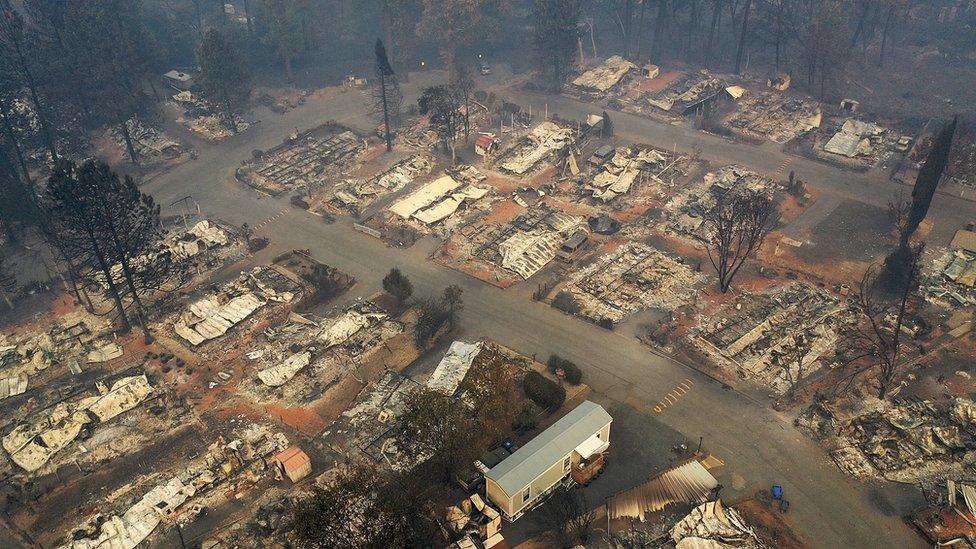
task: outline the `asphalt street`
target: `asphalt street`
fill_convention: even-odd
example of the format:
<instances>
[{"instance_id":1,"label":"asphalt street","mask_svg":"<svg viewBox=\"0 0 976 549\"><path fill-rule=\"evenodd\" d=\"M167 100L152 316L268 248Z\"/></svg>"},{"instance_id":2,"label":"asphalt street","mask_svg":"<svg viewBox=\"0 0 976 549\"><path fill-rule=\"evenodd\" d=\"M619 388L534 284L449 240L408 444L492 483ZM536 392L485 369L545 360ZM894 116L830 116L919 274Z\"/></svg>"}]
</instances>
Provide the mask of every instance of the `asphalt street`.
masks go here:
<instances>
[{"instance_id":1,"label":"asphalt street","mask_svg":"<svg viewBox=\"0 0 976 549\"><path fill-rule=\"evenodd\" d=\"M577 362L584 370L584 380L607 398L650 409L681 383L691 388L653 418L693 440L703 436L706 447L727 462L730 470L748 479L746 491L781 483L791 502L790 515L798 528L820 547L923 547L922 540L897 517L880 513L875 487L849 479L835 468L821 448L793 428L789 419L772 411L767 401L732 391L676 361L655 354L635 339L597 327L530 300L520 288L501 290L427 260L436 242L425 240L407 250L395 249L354 230L348 218L327 225L321 218L289 206L286 200L265 197L233 181L233 170L256 149L271 148L296 128L305 129L333 119L363 130L376 126L367 114L366 95L350 90L316 100L279 116L261 110L262 123L220 144L199 147L199 157L147 182L144 186L169 213L178 213L181 206L166 206L188 195L198 202L204 214L236 224L262 225L255 235L271 237L272 244L257 260L294 248L309 248L313 256L358 278L357 293L367 294L379 288L382 275L396 265L412 279L418 295L439 293L448 284L458 284L464 289L463 338L489 337L529 355L546 356L554 351ZM705 159L737 163L773 175L788 158L800 175L823 192L876 204L886 204L891 184L877 176L854 174L788 155L769 147L756 147L641 118L616 114L613 118L618 136L685 150L700 144ZM534 110L549 104L549 111L568 117L603 110L566 98L512 92L509 100L533 102ZM944 235L959 220L974 216L972 203L939 197L933 205L937 234ZM416 96L419 86L438 77L434 74L415 75L403 89L407 100ZM645 452L666 452L670 449L648 446Z\"/></svg>"}]
</instances>

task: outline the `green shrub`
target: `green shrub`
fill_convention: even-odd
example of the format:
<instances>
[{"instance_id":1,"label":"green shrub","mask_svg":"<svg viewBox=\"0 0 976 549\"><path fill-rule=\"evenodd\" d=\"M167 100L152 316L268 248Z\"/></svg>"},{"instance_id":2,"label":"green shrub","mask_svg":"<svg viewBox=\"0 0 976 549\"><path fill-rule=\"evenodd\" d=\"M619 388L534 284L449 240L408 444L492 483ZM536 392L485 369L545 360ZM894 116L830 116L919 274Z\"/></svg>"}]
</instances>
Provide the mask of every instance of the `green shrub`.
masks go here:
<instances>
[{"instance_id":1,"label":"green shrub","mask_svg":"<svg viewBox=\"0 0 976 549\"><path fill-rule=\"evenodd\" d=\"M554 382L535 371L531 371L523 378L523 389L525 393L531 400L544 409L551 412L557 410L564 403L566 394L564 389Z\"/></svg>"},{"instance_id":2,"label":"green shrub","mask_svg":"<svg viewBox=\"0 0 976 549\"><path fill-rule=\"evenodd\" d=\"M579 385L582 377L582 373L578 366L573 362L554 354L549 357L547 364L550 372L558 375L558 371L562 371L562 375L565 380L573 385Z\"/></svg>"}]
</instances>

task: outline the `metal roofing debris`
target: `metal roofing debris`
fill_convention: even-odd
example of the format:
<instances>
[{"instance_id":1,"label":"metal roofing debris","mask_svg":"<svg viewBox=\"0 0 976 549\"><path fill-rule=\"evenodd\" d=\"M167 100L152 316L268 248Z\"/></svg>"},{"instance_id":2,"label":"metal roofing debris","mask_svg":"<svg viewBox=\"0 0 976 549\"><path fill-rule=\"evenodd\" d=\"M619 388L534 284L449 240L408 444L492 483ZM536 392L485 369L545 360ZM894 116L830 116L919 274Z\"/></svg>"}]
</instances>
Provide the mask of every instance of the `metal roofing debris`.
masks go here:
<instances>
[{"instance_id":1,"label":"metal roofing debris","mask_svg":"<svg viewBox=\"0 0 976 549\"><path fill-rule=\"evenodd\" d=\"M976 231L965 230L963 229L956 232L950 244L950 249L961 249L972 253L976 253Z\"/></svg>"},{"instance_id":2,"label":"metal roofing debris","mask_svg":"<svg viewBox=\"0 0 976 549\"><path fill-rule=\"evenodd\" d=\"M647 103L652 106L668 112L674 110L680 114L693 107L718 95L724 88L724 83L719 79L712 76L705 70L698 73L684 74L671 82L661 91L647 94L646 99Z\"/></svg>"},{"instance_id":3,"label":"metal roofing debris","mask_svg":"<svg viewBox=\"0 0 976 549\"><path fill-rule=\"evenodd\" d=\"M612 422L612 418L603 407L590 401L585 401L579 405L485 474L486 478L493 480L510 496L517 494L526 486L555 464L561 461L583 442Z\"/></svg>"},{"instance_id":4,"label":"metal roofing debris","mask_svg":"<svg viewBox=\"0 0 976 549\"><path fill-rule=\"evenodd\" d=\"M556 232L546 231L548 232L534 233L516 232L504 241L498 244L498 250L502 256L501 266L518 274L524 279L528 279L555 258L558 249L564 237Z\"/></svg>"},{"instance_id":5,"label":"metal roofing debris","mask_svg":"<svg viewBox=\"0 0 976 549\"><path fill-rule=\"evenodd\" d=\"M387 318L387 314L380 312L365 312L354 309L349 309L318 335L317 339L323 343L325 350L337 345L343 343L360 330L373 325Z\"/></svg>"},{"instance_id":6,"label":"metal roofing debris","mask_svg":"<svg viewBox=\"0 0 976 549\"><path fill-rule=\"evenodd\" d=\"M469 185L459 191L451 193L433 205L415 212L412 217L426 224L433 224L442 220L448 217L456 211L465 200L477 200L483 197L488 193L487 189L477 187Z\"/></svg>"},{"instance_id":7,"label":"metal roofing debris","mask_svg":"<svg viewBox=\"0 0 976 549\"><path fill-rule=\"evenodd\" d=\"M28 374L18 374L20 375L4 378L0 378L0 399L6 398L6 397L19 395L25 392L28 386L29 378Z\"/></svg>"},{"instance_id":8,"label":"metal roofing debris","mask_svg":"<svg viewBox=\"0 0 976 549\"><path fill-rule=\"evenodd\" d=\"M288 445L287 438L280 433L271 433L264 427L253 424L241 431L241 437L227 444L220 441L211 445L206 455L181 466L181 471L167 480L154 486L124 512L95 515L70 534L69 540L61 549L133 549L144 541L161 523L173 521L175 512L194 497L224 481L234 481L236 477L230 478L231 474L252 475L258 468L252 467L258 460L262 461L262 471L266 457Z\"/></svg>"},{"instance_id":9,"label":"metal roofing debris","mask_svg":"<svg viewBox=\"0 0 976 549\"><path fill-rule=\"evenodd\" d=\"M442 175L442 176L426 184L406 197L393 204L389 209L394 213L405 219L410 217L420 210L432 204L445 195L457 188L460 184L449 175Z\"/></svg>"},{"instance_id":10,"label":"metal roofing debris","mask_svg":"<svg viewBox=\"0 0 976 549\"><path fill-rule=\"evenodd\" d=\"M730 128L742 130L750 134L779 143L785 143L810 130L820 127L822 120L822 111L819 103L811 100L796 98L788 95L764 91L756 93L747 94L739 99L737 111L730 117L726 124Z\"/></svg>"},{"instance_id":11,"label":"metal roofing debris","mask_svg":"<svg viewBox=\"0 0 976 549\"><path fill-rule=\"evenodd\" d=\"M363 141L349 130L338 133L322 136L309 132L270 153L258 163L254 164L249 184L257 188L276 194L288 189L301 186L311 186L326 183L328 179L334 176L336 171L341 171L356 158L365 147Z\"/></svg>"},{"instance_id":12,"label":"metal roofing debris","mask_svg":"<svg viewBox=\"0 0 976 549\"><path fill-rule=\"evenodd\" d=\"M976 442L971 435L976 422L976 405L969 399L957 398L952 401L926 401L913 398L894 403L883 401L867 401L874 404L873 408L852 418L840 420L826 407L812 408L804 419L812 430L835 437L832 445L838 448L829 454L841 469L856 477L872 476L879 473L889 480L912 483L961 474L968 469L967 458L976 447Z\"/></svg>"},{"instance_id":13,"label":"metal roofing debris","mask_svg":"<svg viewBox=\"0 0 976 549\"><path fill-rule=\"evenodd\" d=\"M482 342L468 343L461 341L454 341L427 381L427 387L453 395L470 368L474 359L482 350Z\"/></svg>"},{"instance_id":14,"label":"metal roofing debris","mask_svg":"<svg viewBox=\"0 0 976 549\"><path fill-rule=\"evenodd\" d=\"M3 437L2 444L14 463L29 472L33 472L45 464L53 455L69 445L80 433L83 427L98 420L101 424L126 411L133 409L147 397L153 389L145 375L138 375L117 380L108 392L102 395L89 396L73 402L62 402L53 407L47 415L31 424L21 423Z\"/></svg>"},{"instance_id":15,"label":"metal roofing debris","mask_svg":"<svg viewBox=\"0 0 976 549\"><path fill-rule=\"evenodd\" d=\"M853 119L847 119L840 128L824 146L824 151L849 157L868 155L872 153L872 145L870 137L880 135L884 130L875 124Z\"/></svg>"},{"instance_id":16,"label":"metal roofing debris","mask_svg":"<svg viewBox=\"0 0 976 549\"><path fill-rule=\"evenodd\" d=\"M192 345L198 345L203 342L223 335L231 327L245 319L266 303L250 292L232 298L226 303L218 306L218 301L213 297L204 298L190 305L190 313L194 316L188 321L181 320L174 325L175 332Z\"/></svg>"},{"instance_id":17,"label":"metal roofing debris","mask_svg":"<svg viewBox=\"0 0 976 549\"><path fill-rule=\"evenodd\" d=\"M165 517L197 492L193 484L184 484L179 477L173 477L167 483L156 486L120 516L112 515L100 524L97 537L72 540L61 549L133 549L146 539Z\"/></svg>"},{"instance_id":18,"label":"metal roofing debris","mask_svg":"<svg viewBox=\"0 0 976 549\"><path fill-rule=\"evenodd\" d=\"M518 175L522 175L531 170L541 161L552 153L561 150L572 142L574 129L564 128L551 121L544 121L534 128L525 138L521 140L503 155L504 161L500 164L502 169Z\"/></svg>"},{"instance_id":19,"label":"metal roofing debris","mask_svg":"<svg viewBox=\"0 0 976 549\"><path fill-rule=\"evenodd\" d=\"M713 489L718 486L718 482L699 461L694 460L664 472L641 485L611 497L607 502L607 512L611 519L622 518L637 518L643 522L646 514L657 512L671 504L680 503L698 504L705 501Z\"/></svg>"},{"instance_id":20,"label":"metal roofing debris","mask_svg":"<svg viewBox=\"0 0 976 549\"><path fill-rule=\"evenodd\" d=\"M748 91L744 87L736 85L732 86L725 87L725 90L729 95L732 99L738 99Z\"/></svg>"},{"instance_id":21,"label":"metal roofing debris","mask_svg":"<svg viewBox=\"0 0 976 549\"><path fill-rule=\"evenodd\" d=\"M834 345L838 338L836 317L846 310L837 298L815 287L805 284L795 283L758 294L743 293L716 314L703 330L700 340L707 344L703 349L732 362L740 369L739 373L765 385L782 394L788 390L791 384L789 378L796 375L797 363L783 364L780 357L792 357L802 353L804 367L808 376L822 366L819 361ZM788 376L787 367L792 369Z\"/></svg>"},{"instance_id":22,"label":"metal roofing debris","mask_svg":"<svg viewBox=\"0 0 976 549\"><path fill-rule=\"evenodd\" d=\"M520 275L524 279L528 279L554 259L560 246L566 239L579 231L585 232L587 227L585 218L560 211L540 207L538 212L543 216L536 222L528 221L528 215L518 217L513 223L514 231L496 245L501 258L500 266ZM525 225L519 220L526 219Z\"/></svg>"},{"instance_id":23,"label":"metal roofing debris","mask_svg":"<svg viewBox=\"0 0 976 549\"><path fill-rule=\"evenodd\" d=\"M281 364L261 370L257 374L260 380L266 385L274 387L282 385L294 377L298 372L309 364L311 359L311 353L306 351L294 354L290 356Z\"/></svg>"},{"instance_id":24,"label":"metal roofing debris","mask_svg":"<svg viewBox=\"0 0 976 549\"><path fill-rule=\"evenodd\" d=\"M704 503L694 508L671 529L671 537L679 549L720 548L733 547L747 549L758 549L762 546L754 532L734 509L724 507L721 500Z\"/></svg>"},{"instance_id":25,"label":"metal roofing debris","mask_svg":"<svg viewBox=\"0 0 976 549\"><path fill-rule=\"evenodd\" d=\"M122 356L123 352L123 348L115 342L106 342L88 353L87 358L87 363L96 363L105 362Z\"/></svg>"},{"instance_id":26,"label":"metal roofing debris","mask_svg":"<svg viewBox=\"0 0 976 549\"><path fill-rule=\"evenodd\" d=\"M638 66L618 55L614 55L607 59L600 65L592 69L586 71L572 81L572 85L589 90L594 90L602 93L607 91L618 83L625 76L631 71L636 69Z\"/></svg>"}]
</instances>

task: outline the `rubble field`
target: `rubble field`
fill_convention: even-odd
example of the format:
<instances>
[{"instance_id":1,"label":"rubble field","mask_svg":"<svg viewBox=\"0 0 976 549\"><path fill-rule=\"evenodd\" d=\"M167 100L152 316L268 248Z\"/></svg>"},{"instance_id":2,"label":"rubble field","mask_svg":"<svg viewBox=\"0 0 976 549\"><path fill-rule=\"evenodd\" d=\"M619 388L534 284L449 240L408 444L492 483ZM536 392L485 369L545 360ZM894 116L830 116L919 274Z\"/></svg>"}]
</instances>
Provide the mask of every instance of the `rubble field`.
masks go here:
<instances>
[{"instance_id":1,"label":"rubble field","mask_svg":"<svg viewBox=\"0 0 976 549\"><path fill-rule=\"evenodd\" d=\"M813 132L810 146L814 158L840 163L848 167L872 167L892 161L899 155L907 151L911 138L875 122L861 120L855 117L825 117L824 122L817 132Z\"/></svg>"},{"instance_id":2,"label":"rubble field","mask_svg":"<svg viewBox=\"0 0 976 549\"><path fill-rule=\"evenodd\" d=\"M727 165L705 175L699 180L679 190L668 202L664 210L666 217L665 225L667 232L681 236L697 239L704 236L703 231L704 216L715 206L718 197L730 192L774 193L781 187L770 178L734 165Z\"/></svg>"},{"instance_id":3,"label":"rubble field","mask_svg":"<svg viewBox=\"0 0 976 549\"><path fill-rule=\"evenodd\" d=\"M127 119L126 124L133 148L138 156L141 164L151 164L172 163L177 160L183 158L188 151L181 143L160 130L135 118ZM127 157L128 153L127 145L122 130L117 126L111 126L105 133L105 138L110 141L117 154L121 157Z\"/></svg>"},{"instance_id":4,"label":"rubble field","mask_svg":"<svg viewBox=\"0 0 976 549\"><path fill-rule=\"evenodd\" d=\"M545 160L549 160L572 144L576 137L576 131L572 128L553 121L546 120L540 123L531 129L527 135L518 139L493 159L492 165L503 173L518 176L527 176L540 169Z\"/></svg>"},{"instance_id":5,"label":"rubble field","mask_svg":"<svg viewBox=\"0 0 976 549\"><path fill-rule=\"evenodd\" d=\"M741 379L749 379L782 395L790 389L790 379L796 379L798 367L796 360L802 356L802 377L806 379L825 366L838 339L838 328L846 313L845 303L824 291L807 284L796 283L758 293L744 292L710 316L702 319L699 327L691 337L695 345L722 370L729 370Z\"/></svg>"},{"instance_id":6,"label":"rubble field","mask_svg":"<svg viewBox=\"0 0 976 549\"><path fill-rule=\"evenodd\" d=\"M750 90L738 99L735 111L722 123L734 134L748 139L767 140L782 144L786 143L820 126L822 121L822 111L819 103L804 97L770 91L754 91Z\"/></svg>"},{"instance_id":7,"label":"rubble field","mask_svg":"<svg viewBox=\"0 0 976 549\"><path fill-rule=\"evenodd\" d=\"M221 141L234 135L234 130L226 117L221 113L214 106L203 100L189 91L181 91L171 97L171 102L181 112L176 121L192 131L213 142ZM238 115L235 120L237 134L246 131L252 124Z\"/></svg>"},{"instance_id":8,"label":"rubble field","mask_svg":"<svg viewBox=\"0 0 976 549\"><path fill-rule=\"evenodd\" d=\"M281 405L308 407L329 396L330 390L349 376L359 377L377 363L390 364L406 364L414 353L405 358L392 354L391 350L399 350L399 356L406 347L413 333L402 322L395 320L373 303L363 300L336 314L317 321L294 314L285 322L263 330L263 341L252 341L253 348L246 353L248 368L253 374L245 377L240 386L241 390L252 396L256 402L274 402Z\"/></svg>"},{"instance_id":9,"label":"rubble field","mask_svg":"<svg viewBox=\"0 0 976 549\"><path fill-rule=\"evenodd\" d=\"M571 297L575 314L599 322L619 323L632 313L649 308L674 309L691 302L697 290L705 281L705 277L688 266L679 258L665 253L644 244L629 242L600 257L587 266L570 274L565 284L556 286L553 301L554 306L563 292Z\"/></svg>"},{"instance_id":10,"label":"rubble field","mask_svg":"<svg viewBox=\"0 0 976 549\"><path fill-rule=\"evenodd\" d=\"M422 184L410 193L391 204L388 209L404 225L422 234L437 234L445 237L451 233L463 215L469 215L474 210L484 210L490 207L493 189L483 183L488 177L472 166L462 164L446 170L444 174L428 182Z\"/></svg>"},{"instance_id":11,"label":"rubble field","mask_svg":"<svg viewBox=\"0 0 976 549\"><path fill-rule=\"evenodd\" d=\"M345 173L351 169L366 147L364 140L348 129L335 123L328 123L293 136L280 145L261 154L238 169L237 178L256 189L274 196L295 190L301 190L310 195L317 189L334 186Z\"/></svg>"},{"instance_id":12,"label":"rubble field","mask_svg":"<svg viewBox=\"0 0 976 549\"><path fill-rule=\"evenodd\" d=\"M599 207L608 206L616 210L621 210L658 203L677 185L685 181L693 164L686 155L678 154L648 145L635 144L630 146L601 147L588 158L577 185L570 193L576 198L585 199Z\"/></svg>"},{"instance_id":13,"label":"rubble field","mask_svg":"<svg viewBox=\"0 0 976 549\"><path fill-rule=\"evenodd\" d=\"M533 276L556 258L561 246L569 239L578 234L586 236L588 230L585 217L565 213L541 201L526 209L513 201L504 201L494 210L502 215L496 217L494 212L470 217L454 233L439 250L436 258L445 265L473 275L487 282L504 287L520 279L524 280Z\"/></svg>"},{"instance_id":14,"label":"rubble field","mask_svg":"<svg viewBox=\"0 0 976 549\"><path fill-rule=\"evenodd\" d=\"M365 179L347 179L328 190L322 200L330 211L339 212L348 212L356 216L361 215L365 209L378 200L409 186L416 180L428 175L431 171L435 161L433 157L427 154L414 154L397 162L390 167L377 174Z\"/></svg>"},{"instance_id":15,"label":"rubble field","mask_svg":"<svg viewBox=\"0 0 976 549\"><path fill-rule=\"evenodd\" d=\"M799 425L827 443L832 458L840 469L857 478L881 477L900 482L916 483L966 477L976 456L976 440L974 436L976 421L976 407L971 400L964 398L935 401L910 398L893 402L870 399L854 411L838 411L825 405L811 407L801 416Z\"/></svg>"},{"instance_id":16,"label":"rubble field","mask_svg":"<svg viewBox=\"0 0 976 549\"><path fill-rule=\"evenodd\" d=\"M602 97L625 85L627 78L638 68L635 64L617 55L608 58L598 65L583 72L570 82L569 91L587 97Z\"/></svg>"}]
</instances>

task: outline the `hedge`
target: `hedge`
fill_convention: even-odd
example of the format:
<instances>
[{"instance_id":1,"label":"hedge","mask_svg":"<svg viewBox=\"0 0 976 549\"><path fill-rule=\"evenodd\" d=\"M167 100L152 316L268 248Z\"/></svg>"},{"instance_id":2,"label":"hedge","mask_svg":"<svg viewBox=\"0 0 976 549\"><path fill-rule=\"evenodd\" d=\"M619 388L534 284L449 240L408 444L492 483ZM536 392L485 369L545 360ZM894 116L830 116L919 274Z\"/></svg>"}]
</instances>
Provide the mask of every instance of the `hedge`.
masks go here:
<instances>
[{"instance_id":1,"label":"hedge","mask_svg":"<svg viewBox=\"0 0 976 549\"><path fill-rule=\"evenodd\" d=\"M566 395L565 390L557 384L536 371L531 371L523 378L523 389L528 397L539 406L551 412L557 410L564 403Z\"/></svg>"}]
</instances>

